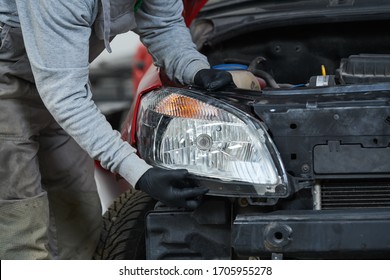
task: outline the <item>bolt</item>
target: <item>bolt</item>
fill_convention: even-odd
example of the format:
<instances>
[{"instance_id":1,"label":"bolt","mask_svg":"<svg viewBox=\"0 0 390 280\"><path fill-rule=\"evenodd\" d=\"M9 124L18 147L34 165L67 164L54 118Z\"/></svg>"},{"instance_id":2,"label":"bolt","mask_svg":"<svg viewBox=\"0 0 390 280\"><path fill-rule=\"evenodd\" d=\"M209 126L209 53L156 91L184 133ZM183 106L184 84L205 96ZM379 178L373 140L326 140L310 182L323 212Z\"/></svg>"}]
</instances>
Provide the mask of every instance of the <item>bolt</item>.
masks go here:
<instances>
[{"instance_id":1,"label":"bolt","mask_svg":"<svg viewBox=\"0 0 390 280\"><path fill-rule=\"evenodd\" d=\"M310 171L310 166L307 164L303 164L301 168L302 172L306 173Z\"/></svg>"},{"instance_id":2,"label":"bolt","mask_svg":"<svg viewBox=\"0 0 390 280\"><path fill-rule=\"evenodd\" d=\"M249 205L249 203L247 199L245 198L240 198L238 201L239 206L245 208L243 207L248 207Z\"/></svg>"}]
</instances>

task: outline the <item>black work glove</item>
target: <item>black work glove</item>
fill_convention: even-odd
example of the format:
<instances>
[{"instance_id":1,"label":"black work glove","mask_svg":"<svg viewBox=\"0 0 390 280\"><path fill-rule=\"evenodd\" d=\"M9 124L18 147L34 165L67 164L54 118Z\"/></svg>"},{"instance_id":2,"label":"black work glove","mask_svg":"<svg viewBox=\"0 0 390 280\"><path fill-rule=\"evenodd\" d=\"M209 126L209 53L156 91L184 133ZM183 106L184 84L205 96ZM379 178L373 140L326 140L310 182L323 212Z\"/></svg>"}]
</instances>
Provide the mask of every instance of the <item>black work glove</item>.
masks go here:
<instances>
[{"instance_id":1,"label":"black work glove","mask_svg":"<svg viewBox=\"0 0 390 280\"><path fill-rule=\"evenodd\" d=\"M195 182L189 177L188 171L184 169L176 170L166 170L161 168L153 167L145 172L138 181L135 186L135 188L143 191L152 197L164 203L169 206L180 207L190 209L192 210L197 208L201 202L201 197L209 190L206 188L197 186Z\"/></svg>"},{"instance_id":2,"label":"black work glove","mask_svg":"<svg viewBox=\"0 0 390 280\"><path fill-rule=\"evenodd\" d=\"M213 69L203 69L199 71L195 75L194 79L194 83L195 85L205 89L208 90L212 91L217 90L230 85L234 85L233 79L231 73L230 73L226 71Z\"/></svg>"}]
</instances>

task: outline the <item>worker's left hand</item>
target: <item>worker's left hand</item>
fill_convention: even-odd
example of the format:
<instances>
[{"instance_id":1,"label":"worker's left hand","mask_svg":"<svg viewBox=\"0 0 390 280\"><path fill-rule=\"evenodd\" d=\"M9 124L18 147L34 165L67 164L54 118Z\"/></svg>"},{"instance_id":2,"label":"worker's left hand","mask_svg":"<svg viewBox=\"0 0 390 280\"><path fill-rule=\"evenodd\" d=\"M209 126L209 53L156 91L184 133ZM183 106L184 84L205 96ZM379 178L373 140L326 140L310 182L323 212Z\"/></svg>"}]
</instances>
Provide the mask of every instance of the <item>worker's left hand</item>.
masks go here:
<instances>
[{"instance_id":1,"label":"worker's left hand","mask_svg":"<svg viewBox=\"0 0 390 280\"><path fill-rule=\"evenodd\" d=\"M172 207L181 207L192 210L196 209L201 203L201 199L204 194L208 192L208 188L198 186L194 180L190 178L188 171L186 169L168 170L157 167L153 167L145 172L138 181L135 186L136 189L141 190L147 193L152 197Z\"/></svg>"},{"instance_id":2,"label":"worker's left hand","mask_svg":"<svg viewBox=\"0 0 390 280\"><path fill-rule=\"evenodd\" d=\"M196 73L194 80L195 85L210 91L221 89L227 86L233 86L234 84L233 79L231 73L230 73L226 71L214 69L202 69Z\"/></svg>"}]
</instances>

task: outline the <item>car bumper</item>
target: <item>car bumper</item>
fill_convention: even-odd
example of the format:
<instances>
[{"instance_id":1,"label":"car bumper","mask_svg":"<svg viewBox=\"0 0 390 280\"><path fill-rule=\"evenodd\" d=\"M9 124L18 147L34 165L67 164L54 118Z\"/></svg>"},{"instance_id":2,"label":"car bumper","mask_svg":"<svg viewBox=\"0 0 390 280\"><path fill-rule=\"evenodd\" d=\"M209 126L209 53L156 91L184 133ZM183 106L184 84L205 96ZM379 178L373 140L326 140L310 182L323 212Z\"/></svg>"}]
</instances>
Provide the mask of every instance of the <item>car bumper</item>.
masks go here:
<instances>
[{"instance_id":1,"label":"car bumper","mask_svg":"<svg viewBox=\"0 0 390 280\"><path fill-rule=\"evenodd\" d=\"M318 257L335 259L342 258L390 258L390 209L366 210L358 210L352 210L302 211L280 211L262 215L240 215L236 217L232 230L232 245L238 255L253 256L272 254L285 257L304 258Z\"/></svg>"},{"instance_id":2,"label":"car bumper","mask_svg":"<svg viewBox=\"0 0 390 280\"><path fill-rule=\"evenodd\" d=\"M146 220L147 233L146 238L147 255L149 259L229 259L233 258L246 259L252 257L269 258L320 259L390 259L390 209L366 210L362 209L350 210L329 210L313 211L309 210L295 211L291 210L266 213L231 215L231 209L228 203L214 201L209 203L204 203L200 208L193 212L181 211L153 211L148 214Z\"/></svg>"}]
</instances>

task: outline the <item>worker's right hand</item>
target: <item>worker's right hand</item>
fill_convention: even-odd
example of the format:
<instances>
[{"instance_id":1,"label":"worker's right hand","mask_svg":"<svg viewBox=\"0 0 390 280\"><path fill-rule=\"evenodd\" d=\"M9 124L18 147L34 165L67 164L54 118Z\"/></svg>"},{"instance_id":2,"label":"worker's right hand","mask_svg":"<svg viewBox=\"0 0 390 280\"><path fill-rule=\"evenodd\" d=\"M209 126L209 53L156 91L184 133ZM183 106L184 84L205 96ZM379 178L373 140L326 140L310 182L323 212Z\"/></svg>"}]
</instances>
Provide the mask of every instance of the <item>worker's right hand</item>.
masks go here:
<instances>
[{"instance_id":1,"label":"worker's right hand","mask_svg":"<svg viewBox=\"0 0 390 280\"><path fill-rule=\"evenodd\" d=\"M194 84L197 86L210 91L213 91L222 89L228 86L234 86L234 84L232 74L226 71L214 69L203 69L199 71L195 74L194 80Z\"/></svg>"},{"instance_id":2,"label":"worker's right hand","mask_svg":"<svg viewBox=\"0 0 390 280\"><path fill-rule=\"evenodd\" d=\"M152 197L164 203L168 206L184 208L194 210L201 204L201 199L204 194L208 192L207 188L197 186L195 182L190 178L188 171L184 169L176 170L167 170L157 167L153 167L145 172L138 181L135 186L135 188L143 191Z\"/></svg>"}]
</instances>

